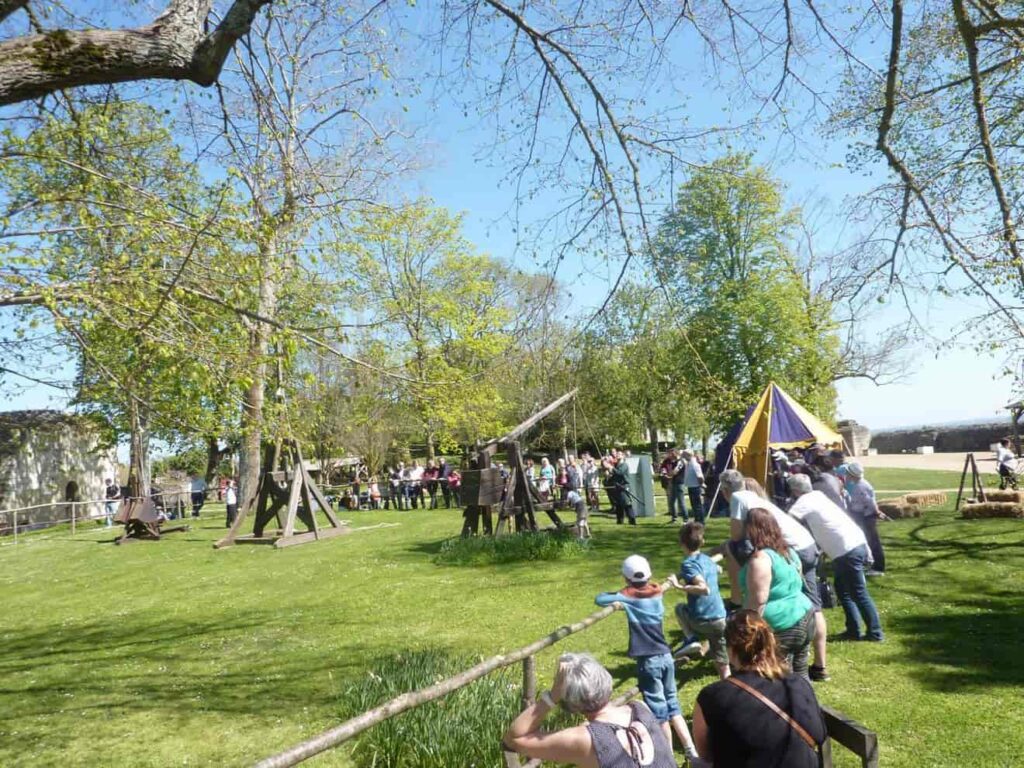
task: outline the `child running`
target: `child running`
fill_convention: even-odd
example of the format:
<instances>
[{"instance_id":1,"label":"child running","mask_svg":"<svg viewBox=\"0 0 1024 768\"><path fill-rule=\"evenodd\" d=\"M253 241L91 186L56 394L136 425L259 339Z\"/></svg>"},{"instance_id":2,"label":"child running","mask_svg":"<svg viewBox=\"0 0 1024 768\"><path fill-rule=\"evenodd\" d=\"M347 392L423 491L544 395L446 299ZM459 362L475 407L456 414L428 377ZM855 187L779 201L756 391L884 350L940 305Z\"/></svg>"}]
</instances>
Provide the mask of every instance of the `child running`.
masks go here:
<instances>
[{"instance_id":1,"label":"child running","mask_svg":"<svg viewBox=\"0 0 1024 768\"><path fill-rule=\"evenodd\" d=\"M634 554L625 559L621 570L628 586L617 592L600 593L595 600L598 605L605 606L618 602L623 604L627 615L629 634L628 656L636 660L638 684L646 704L662 727L667 738L671 743L671 730L675 731L688 758L696 755L694 744L682 715L677 695L673 659L663 631L664 606L662 594L666 587L650 582L651 570L649 563L644 557Z\"/></svg>"}]
</instances>

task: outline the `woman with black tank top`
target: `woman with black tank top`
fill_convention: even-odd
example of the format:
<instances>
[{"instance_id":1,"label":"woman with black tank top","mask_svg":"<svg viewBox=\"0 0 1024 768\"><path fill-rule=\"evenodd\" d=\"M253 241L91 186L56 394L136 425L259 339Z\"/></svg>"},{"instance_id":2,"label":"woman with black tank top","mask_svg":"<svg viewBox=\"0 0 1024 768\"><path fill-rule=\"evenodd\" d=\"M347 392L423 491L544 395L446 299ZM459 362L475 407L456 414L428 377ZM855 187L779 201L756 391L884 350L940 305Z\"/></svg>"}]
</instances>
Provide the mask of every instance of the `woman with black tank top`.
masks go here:
<instances>
[{"instance_id":1,"label":"woman with black tank top","mask_svg":"<svg viewBox=\"0 0 1024 768\"><path fill-rule=\"evenodd\" d=\"M699 693L693 716L693 736L700 757L719 768L817 768L819 764L818 750L826 735L824 719L810 683L804 678L790 673L779 661L774 634L765 620L753 610L741 610L731 616L726 627L726 638L733 677L709 685Z\"/></svg>"},{"instance_id":2,"label":"woman with black tank top","mask_svg":"<svg viewBox=\"0 0 1024 768\"><path fill-rule=\"evenodd\" d=\"M544 693L513 722L502 743L506 749L541 760L590 768L678 768L671 748L662 729L646 705L638 701L628 705L611 705L612 679L607 670L588 654L565 653L560 657L553 687ZM541 725L546 716L558 704L573 714L582 714L587 722L555 732L542 731Z\"/></svg>"}]
</instances>

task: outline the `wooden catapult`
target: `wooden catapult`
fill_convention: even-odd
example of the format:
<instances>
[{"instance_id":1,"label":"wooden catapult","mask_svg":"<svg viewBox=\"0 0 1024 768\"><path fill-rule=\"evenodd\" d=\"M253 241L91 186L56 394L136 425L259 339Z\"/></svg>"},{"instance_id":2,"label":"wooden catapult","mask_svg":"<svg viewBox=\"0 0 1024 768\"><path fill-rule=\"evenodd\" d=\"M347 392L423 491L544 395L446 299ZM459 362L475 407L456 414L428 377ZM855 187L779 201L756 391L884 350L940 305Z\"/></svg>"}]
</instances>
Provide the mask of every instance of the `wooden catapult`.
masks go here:
<instances>
[{"instance_id":1,"label":"wooden catapult","mask_svg":"<svg viewBox=\"0 0 1024 768\"><path fill-rule=\"evenodd\" d=\"M132 494L132 497L122 502L113 520L124 525L124 531L114 542L118 545L142 540L157 541L165 534L188 531L189 525L164 526L165 518L161 513L152 497L148 494L142 495Z\"/></svg>"},{"instance_id":2,"label":"wooden catapult","mask_svg":"<svg viewBox=\"0 0 1024 768\"><path fill-rule=\"evenodd\" d=\"M123 499L113 521L124 525L124 532L113 542L118 545L143 540L154 541L159 540L164 534L188 531L189 525L163 526L167 519L153 498L149 484L144 480L149 474L144 464L142 452L133 450L128 482L129 494L127 499Z\"/></svg>"},{"instance_id":3,"label":"wooden catapult","mask_svg":"<svg viewBox=\"0 0 1024 768\"><path fill-rule=\"evenodd\" d=\"M240 510L228 533L213 545L217 549L238 544L266 544L281 548L308 543L349 533L351 529L339 520L324 495L305 468L300 448L295 440L287 440L268 447L264 455L263 470L254 500ZM239 535L248 515L254 505L256 510L252 534ZM327 525L321 525L317 519L318 512L326 517ZM296 522L301 522L307 530L296 533ZM271 529L267 527L275 519L278 527Z\"/></svg>"},{"instance_id":4,"label":"wooden catapult","mask_svg":"<svg viewBox=\"0 0 1024 768\"><path fill-rule=\"evenodd\" d=\"M461 536L466 537L479 534L481 519L485 535L501 535L514 529L518 532L538 530L535 513L544 510L558 530L566 526L556 513L554 501L544 501L539 492L529 480L523 460L519 438L543 419L576 396L578 390L574 389L525 420L505 435L477 447L470 459L470 469L462 475L462 501L466 505ZM493 458L500 450L505 452L509 473L507 482L503 482L499 469L491 466ZM493 506L498 506L499 514L497 528L493 526Z\"/></svg>"}]
</instances>

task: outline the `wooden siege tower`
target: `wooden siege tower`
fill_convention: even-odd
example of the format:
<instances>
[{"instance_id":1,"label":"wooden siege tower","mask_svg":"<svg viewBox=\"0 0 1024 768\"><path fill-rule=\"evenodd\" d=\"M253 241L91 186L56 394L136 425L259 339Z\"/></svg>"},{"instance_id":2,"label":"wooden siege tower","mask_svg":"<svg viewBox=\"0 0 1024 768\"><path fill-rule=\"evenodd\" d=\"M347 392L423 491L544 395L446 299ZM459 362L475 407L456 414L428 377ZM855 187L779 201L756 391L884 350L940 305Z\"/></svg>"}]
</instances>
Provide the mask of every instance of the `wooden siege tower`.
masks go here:
<instances>
[{"instance_id":1,"label":"wooden siege tower","mask_svg":"<svg viewBox=\"0 0 1024 768\"><path fill-rule=\"evenodd\" d=\"M554 510L554 501L542 501L538 490L528 481L519 440L529 429L576 396L578 389L573 389L524 421L504 436L478 446L470 459L470 469L463 474L462 496L465 507L462 537L479 534L481 519L485 535L499 535L512 531L534 531L538 529L535 515L536 511L544 511L559 530L565 525ZM503 483L499 470L492 466L492 459L500 451L505 451L509 472L507 483ZM499 506L498 528L493 527L493 506Z\"/></svg>"},{"instance_id":2,"label":"wooden siege tower","mask_svg":"<svg viewBox=\"0 0 1024 768\"><path fill-rule=\"evenodd\" d=\"M293 439L267 447L264 457L263 470L254 500L239 512L227 535L214 544L215 549L238 544L267 544L280 548L307 543L348 533L352 530L341 523L321 491L305 468L300 448ZM256 511L252 534L238 535L253 505ZM321 525L317 519L318 512L326 517L326 525ZM296 533L296 522L301 522L307 530ZM272 529L267 527L274 519L278 525Z\"/></svg>"}]
</instances>

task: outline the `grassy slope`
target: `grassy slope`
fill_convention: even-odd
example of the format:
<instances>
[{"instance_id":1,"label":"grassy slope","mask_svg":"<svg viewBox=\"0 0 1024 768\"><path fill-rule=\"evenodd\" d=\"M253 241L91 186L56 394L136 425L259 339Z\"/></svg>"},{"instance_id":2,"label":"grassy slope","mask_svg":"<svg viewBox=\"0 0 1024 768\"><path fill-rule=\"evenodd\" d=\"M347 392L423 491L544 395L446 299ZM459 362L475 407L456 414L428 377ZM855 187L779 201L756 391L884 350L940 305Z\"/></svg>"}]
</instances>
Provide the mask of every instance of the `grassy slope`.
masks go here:
<instances>
[{"instance_id":1,"label":"grassy slope","mask_svg":"<svg viewBox=\"0 0 1024 768\"><path fill-rule=\"evenodd\" d=\"M402 526L361 532L327 542L279 551L254 546L216 552L208 545L224 530L212 510L191 532L119 548L102 543L104 533L29 536L29 544L0 547L0 676L0 765L241 765L336 723L338 692L378 654L431 646L484 655L521 645L591 611L594 592L617 586L617 563L632 550L649 555L660 577L679 561L670 527L660 518L630 529L595 520L594 552L587 560L477 568L439 567L429 561L443 539L459 530L457 512L353 513L357 525L399 520ZM894 521L881 529L889 550L891 576L871 583L889 638L885 644L830 644L832 682L818 686L819 697L880 732L884 766L1016 765L1024 743L1024 666L1019 663L1024 624L1024 527L1020 521L960 521L948 511L935 511L922 520ZM593 650L624 683L631 675L622 617L616 616L558 647ZM916 472L889 479L872 472L878 487L951 487L940 473ZM681 698L687 711L711 672L701 667L681 669ZM345 756L336 753L313 762L320 765L346 765ZM842 629L841 609L828 612L831 634ZM709 540L726 536L726 522L714 520ZM547 674L555 654L548 651L539 666Z\"/></svg>"}]
</instances>

